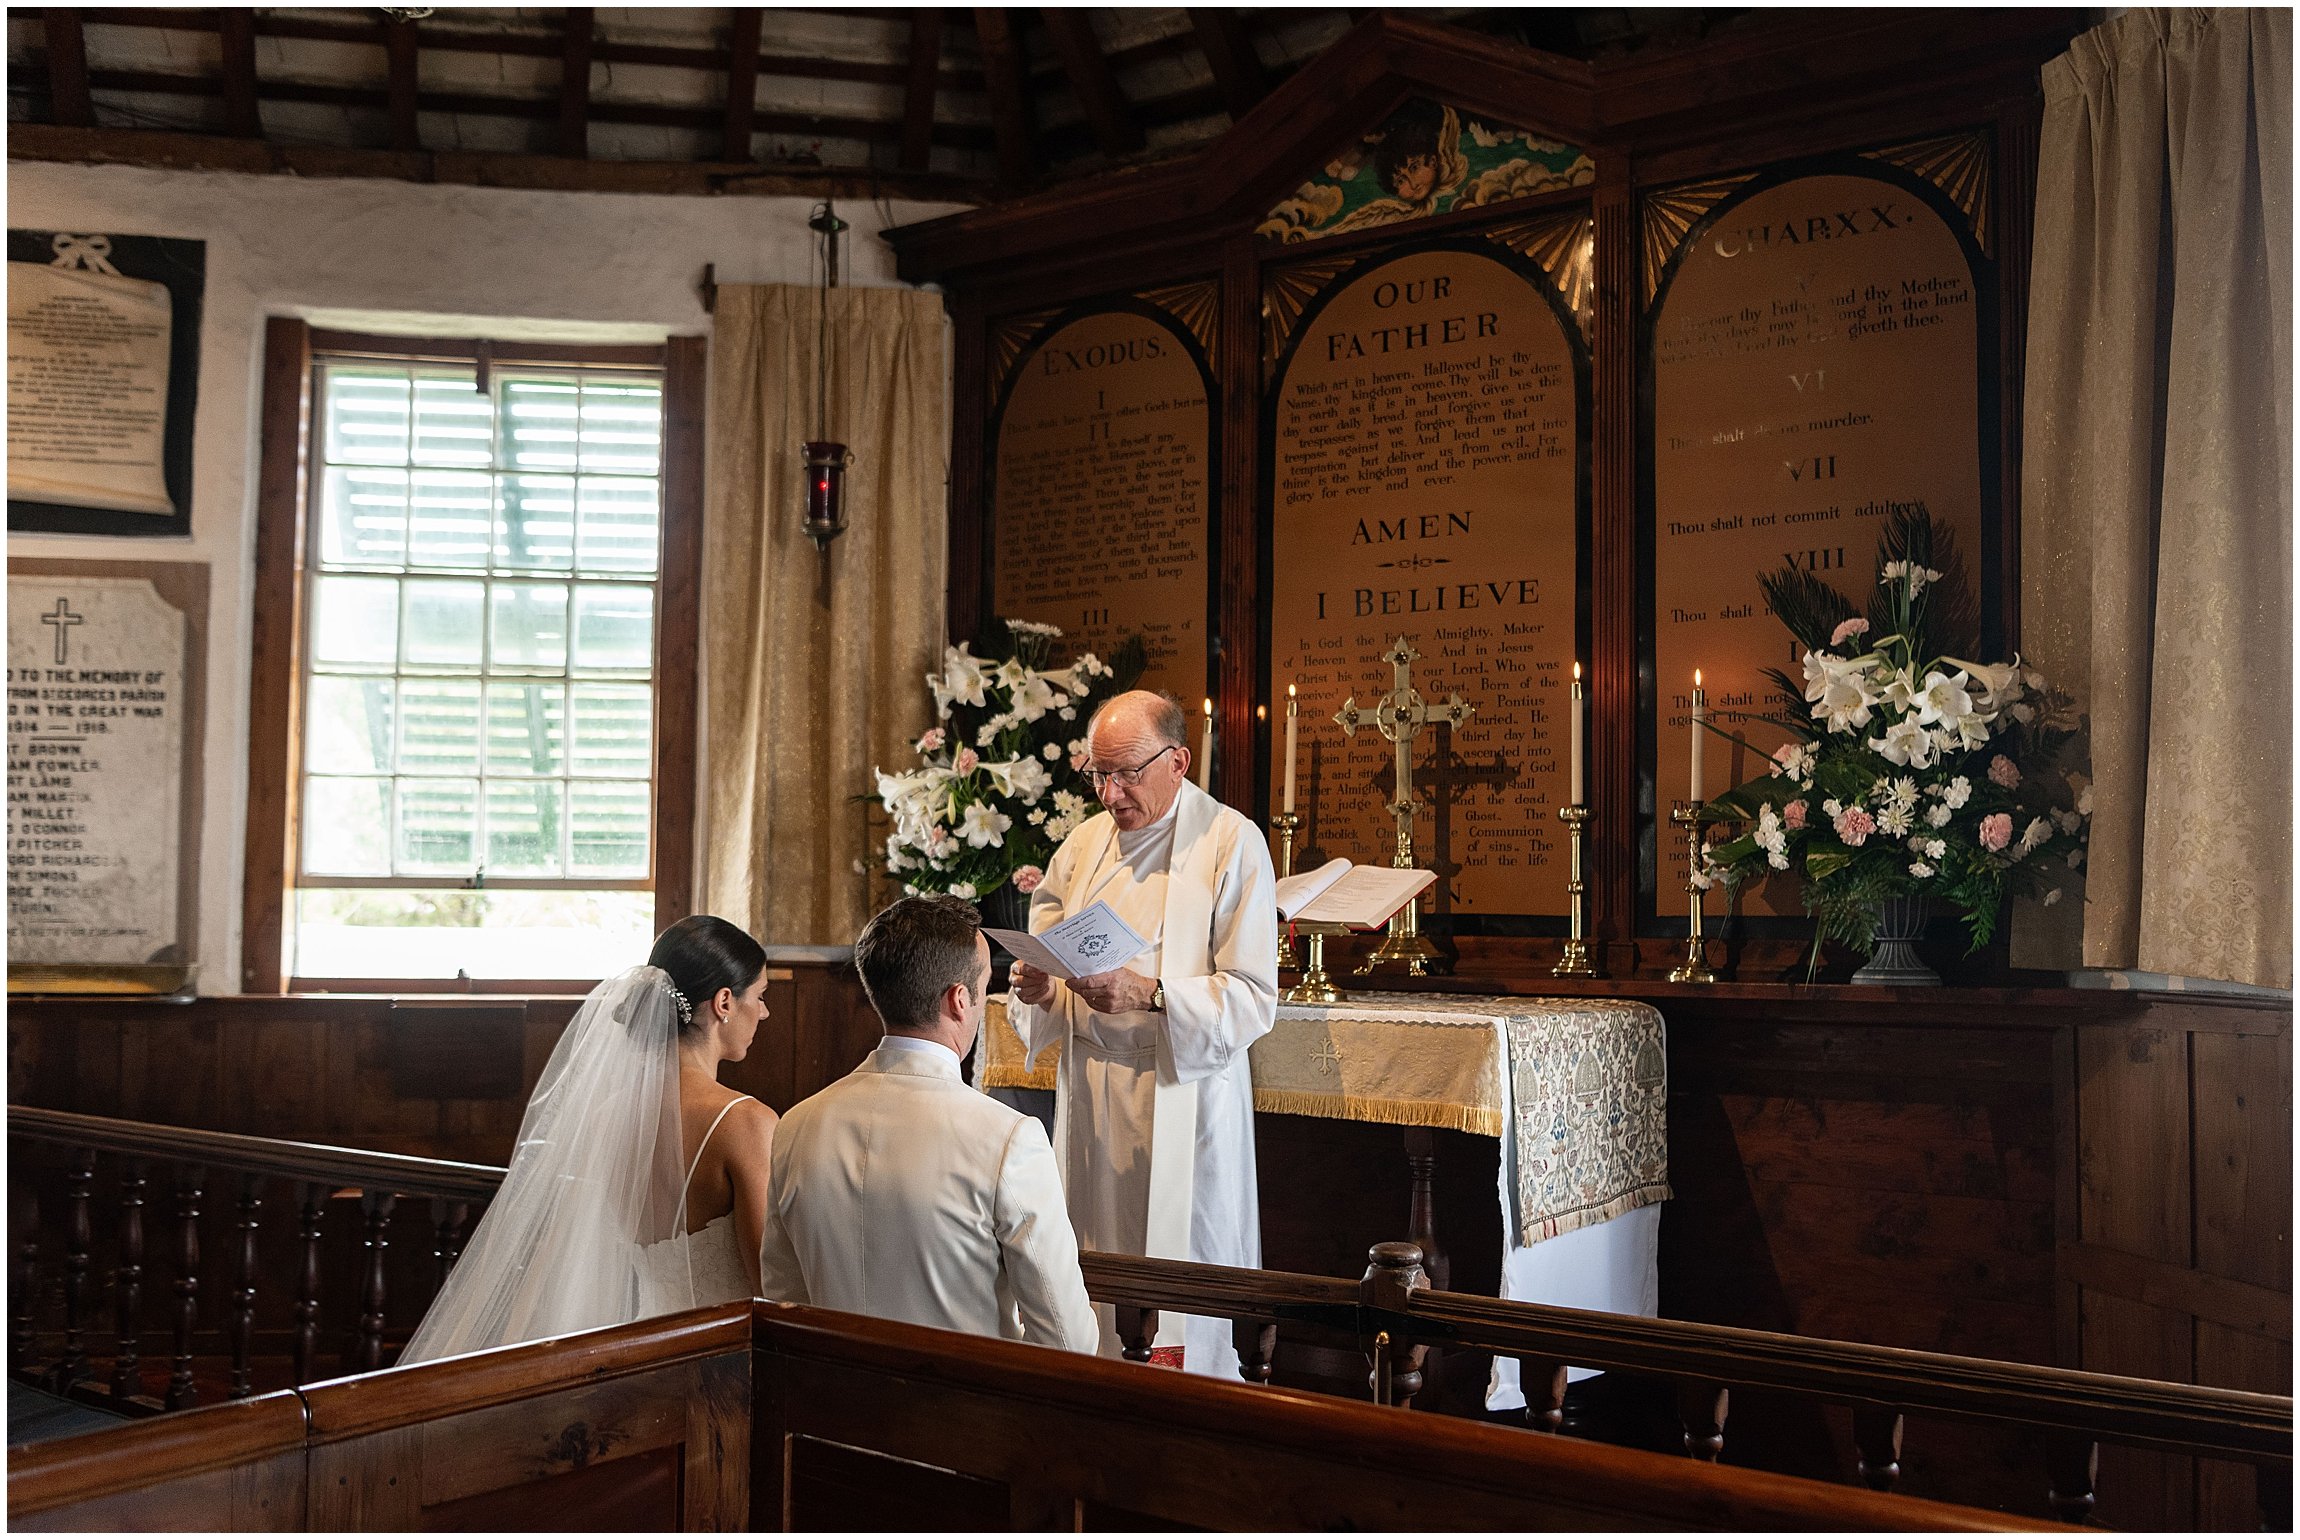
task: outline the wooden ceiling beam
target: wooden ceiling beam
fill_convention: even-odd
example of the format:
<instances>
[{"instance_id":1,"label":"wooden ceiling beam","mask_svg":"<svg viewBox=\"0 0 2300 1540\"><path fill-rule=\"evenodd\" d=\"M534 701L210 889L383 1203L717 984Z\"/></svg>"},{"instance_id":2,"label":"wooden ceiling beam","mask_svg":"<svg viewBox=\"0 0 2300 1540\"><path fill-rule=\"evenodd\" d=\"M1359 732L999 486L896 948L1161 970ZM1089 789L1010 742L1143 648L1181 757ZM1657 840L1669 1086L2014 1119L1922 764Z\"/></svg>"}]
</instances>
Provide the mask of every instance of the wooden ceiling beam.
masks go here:
<instances>
[{"instance_id":1,"label":"wooden ceiling beam","mask_svg":"<svg viewBox=\"0 0 2300 1540\"><path fill-rule=\"evenodd\" d=\"M595 14L593 8L567 8L565 18L559 107L558 154L580 160L589 158L590 74L595 36Z\"/></svg>"},{"instance_id":2,"label":"wooden ceiling beam","mask_svg":"<svg viewBox=\"0 0 2300 1540\"><path fill-rule=\"evenodd\" d=\"M244 7L227 7L218 12L225 132L238 137L261 138L263 133L258 101L257 72L252 10Z\"/></svg>"},{"instance_id":3,"label":"wooden ceiling beam","mask_svg":"<svg viewBox=\"0 0 2300 1540\"><path fill-rule=\"evenodd\" d=\"M1234 9L1188 8L1187 13L1191 27L1232 120L1244 117L1269 91L1271 83L1238 12Z\"/></svg>"},{"instance_id":4,"label":"wooden ceiling beam","mask_svg":"<svg viewBox=\"0 0 2300 1540\"><path fill-rule=\"evenodd\" d=\"M1028 181L1036 172L1037 163L1032 138L1030 109L1020 48L1007 10L1002 8L976 8L973 14L989 97L1000 180L1011 185Z\"/></svg>"},{"instance_id":5,"label":"wooden ceiling beam","mask_svg":"<svg viewBox=\"0 0 2300 1540\"><path fill-rule=\"evenodd\" d=\"M725 116L722 137L722 156L728 161L747 162L752 159L763 12L758 7L744 6L731 9L726 77Z\"/></svg>"},{"instance_id":6,"label":"wooden ceiling beam","mask_svg":"<svg viewBox=\"0 0 2300 1540\"><path fill-rule=\"evenodd\" d=\"M487 32L441 24L455 13L444 9L424 24L424 48L434 51L556 58L563 54L563 42L556 34ZM909 65L762 53L758 70L762 76L906 86ZM336 21L259 11L254 18L255 36L371 46L382 41L378 22ZM621 42L595 36L592 56L596 62L642 64L720 74L727 68L722 50ZM217 12L160 8L123 8L103 11L103 25L213 35L218 31ZM941 71L939 89L978 94L986 88L979 70L952 68Z\"/></svg>"},{"instance_id":7,"label":"wooden ceiling beam","mask_svg":"<svg viewBox=\"0 0 2300 1540\"><path fill-rule=\"evenodd\" d=\"M46 61L52 120L61 127L93 127L94 117L82 19L79 9L48 7L43 13Z\"/></svg>"},{"instance_id":8,"label":"wooden ceiling beam","mask_svg":"<svg viewBox=\"0 0 2300 1540\"><path fill-rule=\"evenodd\" d=\"M417 20L395 18L384 21L387 56L387 110L390 127L390 147L397 152L420 150L418 57L420 42Z\"/></svg>"},{"instance_id":9,"label":"wooden ceiling beam","mask_svg":"<svg viewBox=\"0 0 2300 1540\"><path fill-rule=\"evenodd\" d=\"M1134 116L1084 11L1049 7L1039 11L1065 73L1103 152L1114 159L1140 151L1145 142L1142 128Z\"/></svg>"},{"instance_id":10,"label":"wooden ceiling beam","mask_svg":"<svg viewBox=\"0 0 2300 1540\"><path fill-rule=\"evenodd\" d=\"M909 77L906 86L903 141L899 163L904 170L923 172L929 168L936 107L936 94L944 15L940 7L919 7L913 11L908 63Z\"/></svg>"}]
</instances>

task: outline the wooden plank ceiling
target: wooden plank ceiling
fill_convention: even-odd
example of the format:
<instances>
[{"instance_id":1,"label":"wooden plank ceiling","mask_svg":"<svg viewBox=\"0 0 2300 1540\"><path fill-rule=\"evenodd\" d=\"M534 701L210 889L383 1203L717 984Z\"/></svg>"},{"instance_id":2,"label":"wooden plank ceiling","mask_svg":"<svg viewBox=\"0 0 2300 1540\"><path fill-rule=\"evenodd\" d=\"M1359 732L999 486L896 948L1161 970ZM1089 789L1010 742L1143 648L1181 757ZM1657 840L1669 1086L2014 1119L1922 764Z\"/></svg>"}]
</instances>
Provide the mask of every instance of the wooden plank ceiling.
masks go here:
<instances>
[{"instance_id":1,"label":"wooden plank ceiling","mask_svg":"<svg viewBox=\"0 0 2300 1540\"><path fill-rule=\"evenodd\" d=\"M13 156L425 177L442 157L523 165L555 160L550 185L657 186L666 191L762 190L830 181L980 203L1108 168L1168 159L1212 140L1364 13L1337 8L1200 9L1126 8L438 8L14 8L8 14L8 100ZM1697 39L1736 12L1455 10L1426 14L1579 57Z\"/></svg>"}]
</instances>

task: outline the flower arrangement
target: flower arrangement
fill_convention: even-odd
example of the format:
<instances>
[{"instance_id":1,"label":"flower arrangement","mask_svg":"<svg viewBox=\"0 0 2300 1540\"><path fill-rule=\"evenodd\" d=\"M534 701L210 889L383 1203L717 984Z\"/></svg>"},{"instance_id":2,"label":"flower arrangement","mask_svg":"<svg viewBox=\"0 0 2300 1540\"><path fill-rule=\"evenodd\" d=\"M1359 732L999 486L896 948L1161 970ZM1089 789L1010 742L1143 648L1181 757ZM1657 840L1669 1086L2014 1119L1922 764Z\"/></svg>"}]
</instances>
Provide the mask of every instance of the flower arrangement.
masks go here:
<instances>
[{"instance_id":1,"label":"flower arrangement","mask_svg":"<svg viewBox=\"0 0 2300 1540\"><path fill-rule=\"evenodd\" d=\"M2048 906L2061 897L2052 880L2082 866L2089 834L2090 788L2055 767L2073 733L2070 700L2022 662L1973 663L1978 618L1952 538L1920 507L1892 518L1880 538L1877 584L1864 614L1829 582L1791 565L1760 581L1764 596L1802 649L1802 679L1770 670L1785 710L1771 720L1792 736L1770 756L1770 770L1707 804L1703 818L1740 823L1746 832L1709 850L1698 883L1761 881L1773 872L1796 872L1821 937L1874 953L1881 905L1890 898L1926 898L1953 907L1966 918L1973 950L1991 940L2008 897L2043 889Z\"/></svg>"},{"instance_id":2,"label":"flower arrangement","mask_svg":"<svg viewBox=\"0 0 2300 1540\"><path fill-rule=\"evenodd\" d=\"M925 676L937 709L937 723L913 745L924 763L902 774L876 773L876 797L894 822L885 844L885 871L901 880L906 895L943 891L973 902L1008 884L1021 896L1036 889L1047 861L1065 836L1094 811L1095 801L1083 772L1087 723L1099 704L1133 685L1143 671L1146 656L1139 638L1127 641L1108 664L1089 651L1059 670L1046 667L1062 631L1055 626L1009 618L1004 656L977 655L966 642L945 649L941 673Z\"/></svg>"}]
</instances>

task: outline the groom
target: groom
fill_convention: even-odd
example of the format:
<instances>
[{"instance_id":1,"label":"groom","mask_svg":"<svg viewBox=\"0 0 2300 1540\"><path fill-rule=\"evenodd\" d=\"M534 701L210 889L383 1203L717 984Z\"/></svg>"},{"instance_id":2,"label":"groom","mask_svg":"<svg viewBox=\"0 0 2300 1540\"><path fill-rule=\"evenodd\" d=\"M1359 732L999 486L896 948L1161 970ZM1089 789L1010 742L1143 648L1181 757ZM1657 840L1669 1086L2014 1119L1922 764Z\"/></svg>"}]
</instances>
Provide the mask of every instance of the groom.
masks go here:
<instances>
[{"instance_id":1,"label":"groom","mask_svg":"<svg viewBox=\"0 0 2300 1540\"><path fill-rule=\"evenodd\" d=\"M779 1122L772 1151L759 1275L765 1298L1092 1353L1099 1337L1054 1156L1041 1124L965 1085L960 1064L981 1028L991 957L972 906L939 895L901 899L873 918L856 943L855 962L887 1036L853 1073L793 1107Z\"/></svg>"}]
</instances>

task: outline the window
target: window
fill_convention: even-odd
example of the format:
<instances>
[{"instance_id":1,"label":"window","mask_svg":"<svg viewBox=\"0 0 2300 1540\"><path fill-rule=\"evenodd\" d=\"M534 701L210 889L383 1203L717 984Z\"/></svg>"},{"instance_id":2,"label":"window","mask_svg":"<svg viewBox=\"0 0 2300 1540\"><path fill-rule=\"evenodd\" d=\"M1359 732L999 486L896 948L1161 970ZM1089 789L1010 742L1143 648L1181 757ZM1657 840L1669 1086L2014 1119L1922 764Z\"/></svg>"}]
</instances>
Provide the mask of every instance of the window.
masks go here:
<instances>
[{"instance_id":1,"label":"window","mask_svg":"<svg viewBox=\"0 0 2300 1540\"><path fill-rule=\"evenodd\" d=\"M658 923L659 827L691 809L691 787L658 785L658 721L688 722L691 701L666 714L659 692L666 580L664 369L610 360L512 360L506 343L465 360L384 353L373 339L338 353L319 334L310 366L294 737L289 759L297 814L286 834L281 971L299 987L345 987L346 981L584 981L605 972L601 960L643 958ZM692 658L692 614L682 634Z\"/></svg>"}]
</instances>

